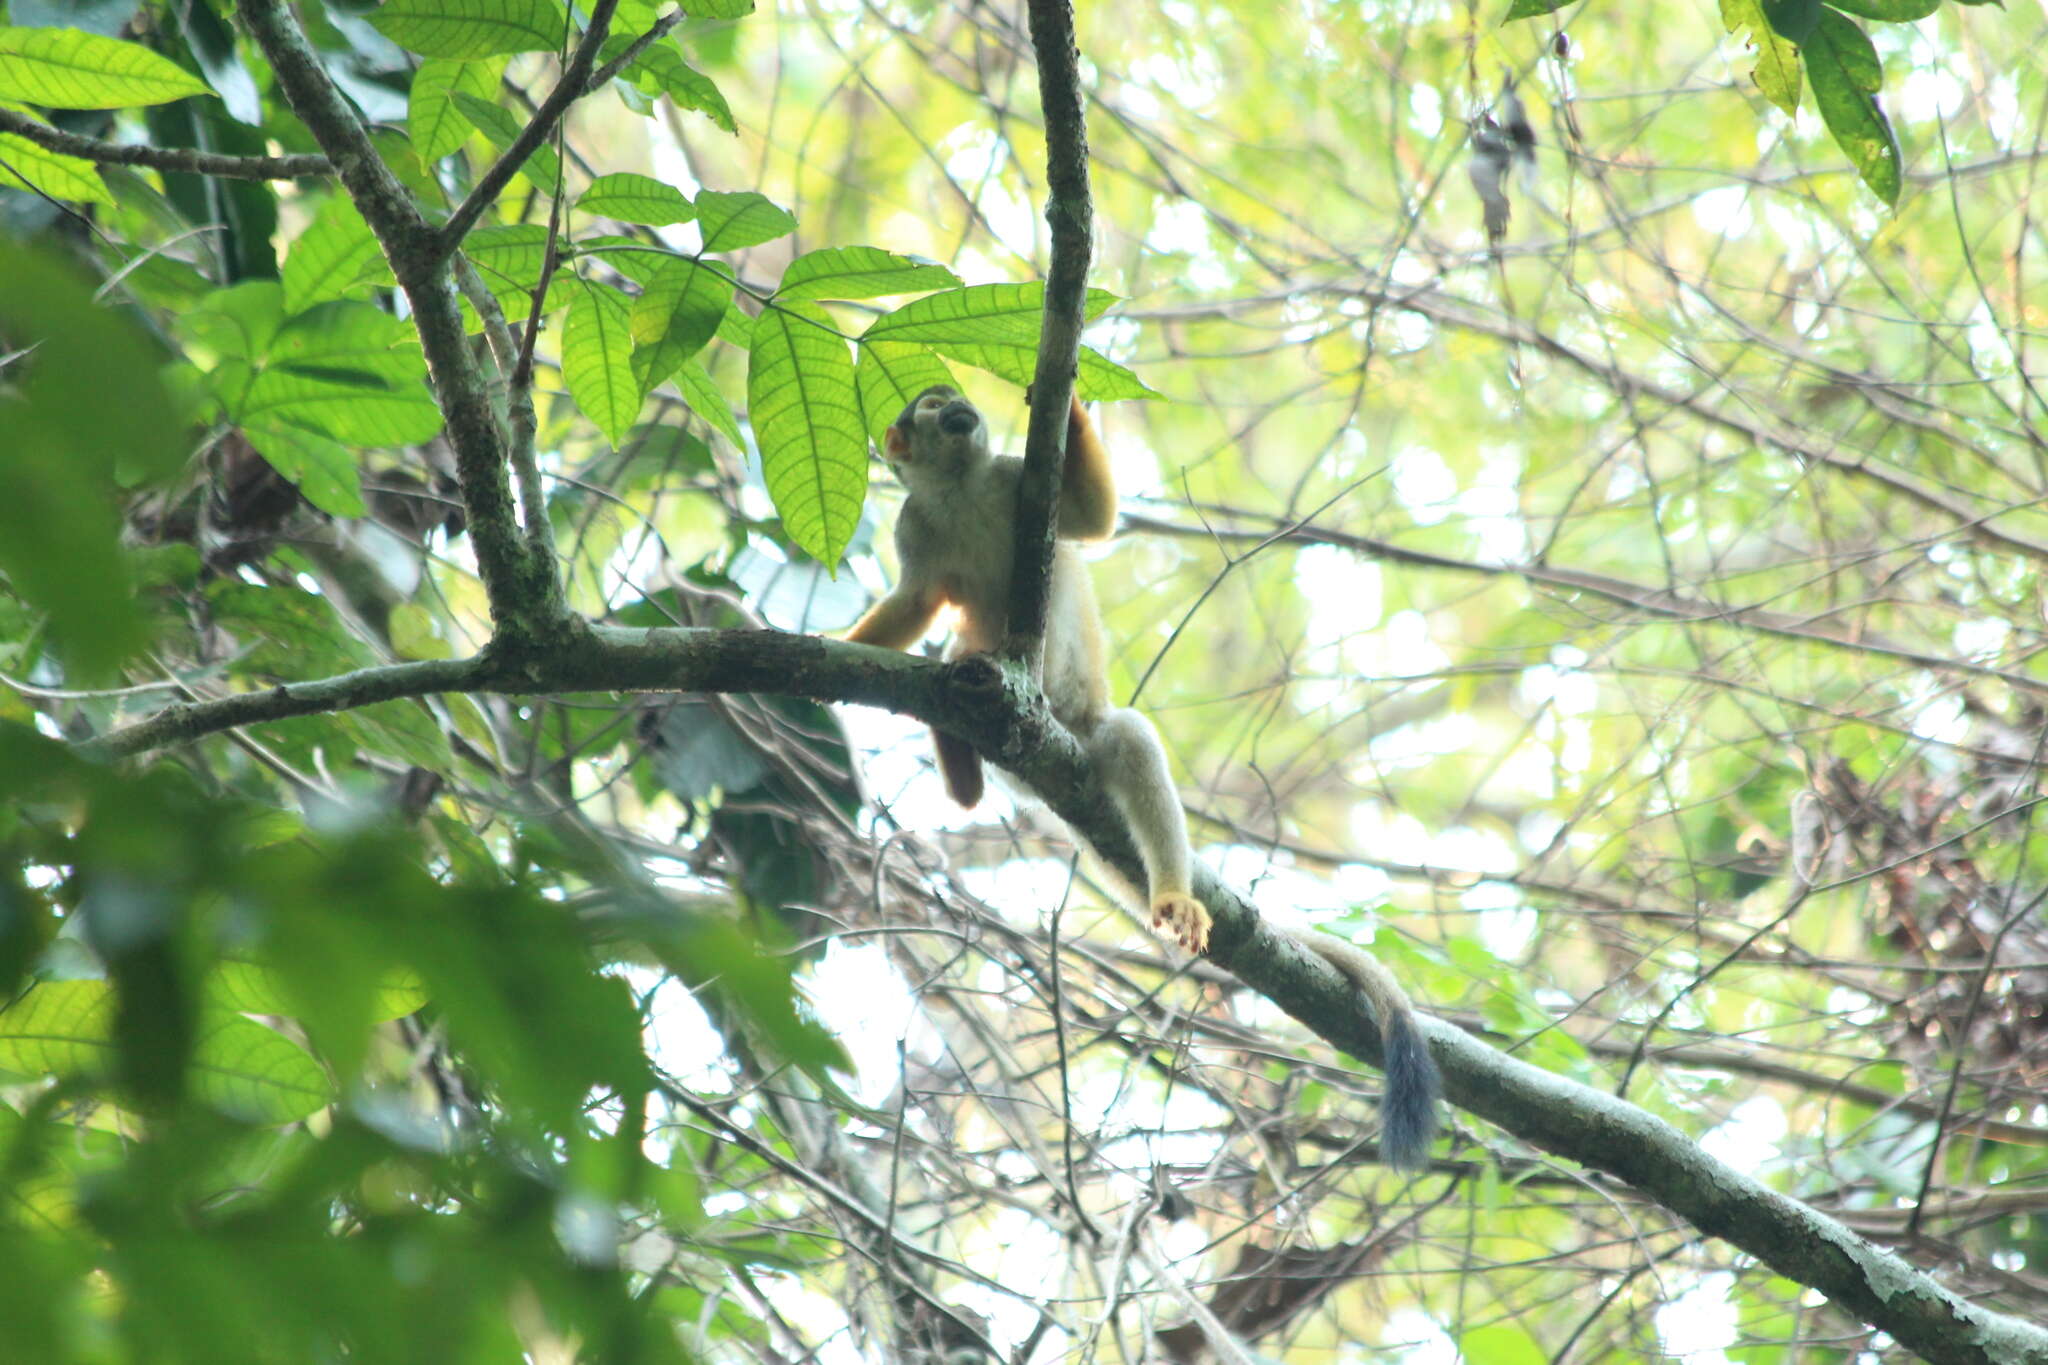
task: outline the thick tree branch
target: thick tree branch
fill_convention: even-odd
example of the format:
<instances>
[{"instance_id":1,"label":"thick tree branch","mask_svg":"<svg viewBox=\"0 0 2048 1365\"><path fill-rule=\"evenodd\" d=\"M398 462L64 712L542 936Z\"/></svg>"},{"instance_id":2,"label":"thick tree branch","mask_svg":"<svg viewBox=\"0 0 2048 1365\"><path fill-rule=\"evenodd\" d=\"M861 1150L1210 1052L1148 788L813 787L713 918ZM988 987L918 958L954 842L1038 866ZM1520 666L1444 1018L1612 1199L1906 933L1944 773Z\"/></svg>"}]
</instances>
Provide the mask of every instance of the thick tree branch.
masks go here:
<instances>
[{"instance_id":1,"label":"thick tree branch","mask_svg":"<svg viewBox=\"0 0 2048 1365\"><path fill-rule=\"evenodd\" d=\"M63 130L4 108L0 108L0 132L15 134L50 151L103 164L140 166L164 171L245 180L283 180L332 175L333 164L324 156L306 154L269 157L226 155L190 149L120 144Z\"/></svg>"},{"instance_id":2,"label":"thick tree branch","mask_svg":"<svg viewBox=\"0 0 2048 1365\"><path fill-rule=\"evenodd\" d=\"M966 724L966 708L951 697L947 681L957 668L904 654L810 636L767 631L695 628L636 630L578 624L562 643L519 650L495 646L467 659L408 663L368 669L312 682L292 683L209 701L172 706L82 746L97 758L124 758L244 726L300 716L341 712L380 702L452 692L523 694L590 691L775 692L827 701L852 701L897 710L930 723Z\"/></svg>"},{"instance_id":3,"label":"thick tree branch","mask_svg":"<svg viewBox=\"0 0 2048 1365\"><path fill-rule=\"evenodd\" d=\"M467 660L406 664L169 709L92 743L98 757L123 757L240 725L446 691L497 691L520 694L589 691L773 692L883 707L960 733L1023 780L1118 873L1140 885L1144 875L1126 825L1080 747L1046 712L1043 699L979 656L947 664L817 637L761 631L690 629L641 630L598 626L523 653L498 648ZM1859 1238L1843 1225L1713 1159L1669 1124L1620 1099L1512 1059L1441 1021L1424 1020L1448 1100L1551 1153L1613 1175L1694 1224L1834 1299L1841 1307L1934 1361L1972 1365L2048 1365L2048 1331L1973 1306L1899 1258ZM1198 864L1194 887L1216 917L1210 957L1344 1052L1378 1066L1381 1040L1347 981L1261 917L1253 906Z\"/></svg>"},{"instance_id":4,"label":"thick tree branch","mask_svg":"<svg viewBox=\"0 0 2048 1365\"><path fill-rule=\"evenodd\" d=\"M1846 1312L1884 1331L1931 1361L1961 1365L2048 1365L2048 1330L1979 1308L1897 1256L1859 1237L1840 1223L1713 1158L1665 1121L1613 1096L1511 1058L1439 1020L1425 1019L1425 1028L1448 1100L1547 1151L1617 1177L1702 1230L1758 1257L1789 1278L1824 1292ZM1263 921L1236 893L1198 866L1195 889L1217 918L1210 956L1341 1050L1379 1065L1379 1036L1357 1012L1349 986L1334 971Z\"/></svg>"},{"instance_id":5,"label":"thick tree branch","mask_svg":"<svg viewBox=\"0 0 2048 1365\"><path fill-rule=\"evenodd\" d=\"M490 383L470 347L448 263L434 229L426 223L412 197L375 150L357 114L326 73L304 35L279 0L239 0L242 20L269 60L285 100L327 153L351 198L377 238L410 305L453 452L469 528L497 635L521 640L561 630L568 617L552 554L544 545L537 549L521 535L510 486L505 436L491 400ZM531 508L528 516L544 519L545 508Z\"/></svg>"},{"instance_id":6,"label":"thick tree branch","mask_svg":"<svg viewBox=\"0 0 2048 1365\"><path fill-rule=\"evenodd\" d=\"M606 38L617 0L597 0L591 11L590 22L555 87L506 150L482 176L437 233L433 248L443 260L457 250L483 213L489 209L527 160L552 134L570 107L593 87L591 77L597 53Z\"/></svg>"},{"instance_id":7,"label":"thick tree branch","mask_svg":"<svg viewBox=\"0 0 2048 1365\"><path fill-rule=\"evenodd\" d=\"M1048 159L1048 219L1052 241L1022 478L1019 483L1005 657L1027 661L1036 677L1042 652L1070 396L1078 365L1080 335L1085 322L1086 278L1092 251L1092 205L1088 177L1088 151L1071 0L1029 0L1029 26L1036 53Z\"/></svg>"}]
</instances>

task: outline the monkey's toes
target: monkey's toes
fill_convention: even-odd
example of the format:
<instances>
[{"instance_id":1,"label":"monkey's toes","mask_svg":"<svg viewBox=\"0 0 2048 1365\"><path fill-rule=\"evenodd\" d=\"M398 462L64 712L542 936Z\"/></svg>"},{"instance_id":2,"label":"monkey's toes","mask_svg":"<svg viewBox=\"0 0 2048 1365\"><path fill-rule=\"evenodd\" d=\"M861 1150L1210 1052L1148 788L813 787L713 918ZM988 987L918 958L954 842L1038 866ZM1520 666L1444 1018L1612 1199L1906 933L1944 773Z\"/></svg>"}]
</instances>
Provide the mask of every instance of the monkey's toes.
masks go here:
<instances>
[{"instance_id":1,"label":"monkey's toes","mask_svg":"<svg viewBox=\"0 0 2048 1365\"><path fill-rule=\"evenodd\" d=\"M1206 953L1212 920L1204 904L1187 892L1166 892L1155 896L1152 903L1152 921L1154 929L1170 932L1184 949L1193 954Z\"/></svg>"}]
</instances>

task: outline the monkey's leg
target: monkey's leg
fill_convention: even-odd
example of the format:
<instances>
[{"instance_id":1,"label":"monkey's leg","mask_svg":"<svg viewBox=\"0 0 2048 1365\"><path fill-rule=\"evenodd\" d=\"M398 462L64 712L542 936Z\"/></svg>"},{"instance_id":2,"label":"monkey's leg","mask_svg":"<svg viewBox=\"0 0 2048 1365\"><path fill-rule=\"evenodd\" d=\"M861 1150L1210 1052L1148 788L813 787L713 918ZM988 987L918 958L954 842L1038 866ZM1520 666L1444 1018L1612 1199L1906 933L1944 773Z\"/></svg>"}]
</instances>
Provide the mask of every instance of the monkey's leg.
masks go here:
<instances>
[{"instance_id":1,"label":"monkey's leg","mask_svg":"<svg viewBox=\"0 0 2048 1365\"><path fill-rule=\"evenodd\" d=\"M1134 710L1120 709L1107 712L1087 739L1087 746L1108 789L1131 826L1146 872L1153 927L1169 930L1189 953L1205 952L1211 920L1206 908L1191 892L1191 855L1184 818L1160 742L1150 722Z\"/></svg>"}]
</instances>

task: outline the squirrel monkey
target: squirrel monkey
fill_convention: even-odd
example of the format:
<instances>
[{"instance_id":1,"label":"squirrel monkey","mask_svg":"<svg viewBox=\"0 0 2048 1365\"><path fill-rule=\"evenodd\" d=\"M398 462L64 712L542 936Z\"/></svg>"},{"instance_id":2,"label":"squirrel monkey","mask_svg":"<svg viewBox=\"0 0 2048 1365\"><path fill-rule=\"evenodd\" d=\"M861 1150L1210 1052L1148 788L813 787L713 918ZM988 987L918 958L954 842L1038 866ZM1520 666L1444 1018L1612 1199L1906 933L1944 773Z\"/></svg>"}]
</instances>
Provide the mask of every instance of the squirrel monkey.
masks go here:
<instances>
[{"instance_id":1,"label":"squirrel monkey","mask_svg":"<svg viewBox=\"0 0 2048 1365\"><path fill-rule=\"evenodd\" d=\"M1108 539L1116 526L1117 501L1107 456L1076 396L1070 410L1044 641L1043 690L1054 716L1081 741L1132 830L1144 866L1153 928L1169 931L1187 952L1206 952L1212 917L1191 889L1192 858L1184 818L1157 733L1142 714L1110 704L1101 628L1087 568L1070 542ZM1016 497L1023 459L991 454L986 423L974 405L948 385L927 388L908 404L886 433L883 454L909 492L894 527L901 579L845 636L853 642L906 650L923 637L944 605L956 608L959 618L948 658L997 650L1004 640L1011 581ZM1358 988L1383 1034L1387 1080L1382 1143L1389 1161L1411 1169L1423 1166L1436 1125L1437 1074L1407 996L1372 956L1331 935L1288 933ZM966 742L934 730L938 762L949 794L963 807L973 808L984 792L981 759Z\"/></svg>"}]
</instances>

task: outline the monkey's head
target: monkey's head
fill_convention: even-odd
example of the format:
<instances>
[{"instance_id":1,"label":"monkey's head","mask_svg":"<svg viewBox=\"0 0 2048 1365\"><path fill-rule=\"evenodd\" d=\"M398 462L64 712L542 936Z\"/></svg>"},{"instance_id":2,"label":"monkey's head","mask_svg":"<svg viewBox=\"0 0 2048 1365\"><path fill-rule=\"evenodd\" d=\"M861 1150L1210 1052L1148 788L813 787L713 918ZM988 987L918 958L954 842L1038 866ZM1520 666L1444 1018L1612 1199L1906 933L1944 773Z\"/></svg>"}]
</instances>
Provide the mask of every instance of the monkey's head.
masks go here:
<instances>
[{"instance_id":1,"label":"monkey's head","mask_svg":"<svg viewBox=\"0 0 2048 1365\"><path fill-rule=\"evenodd\" d=\"M990 458L987 431L983 417L970 401L948 385L935 385L923 391L906 406L885 434L883 456L909 485L936 478L955 479Z\"/></svg>"}]
</instances>

